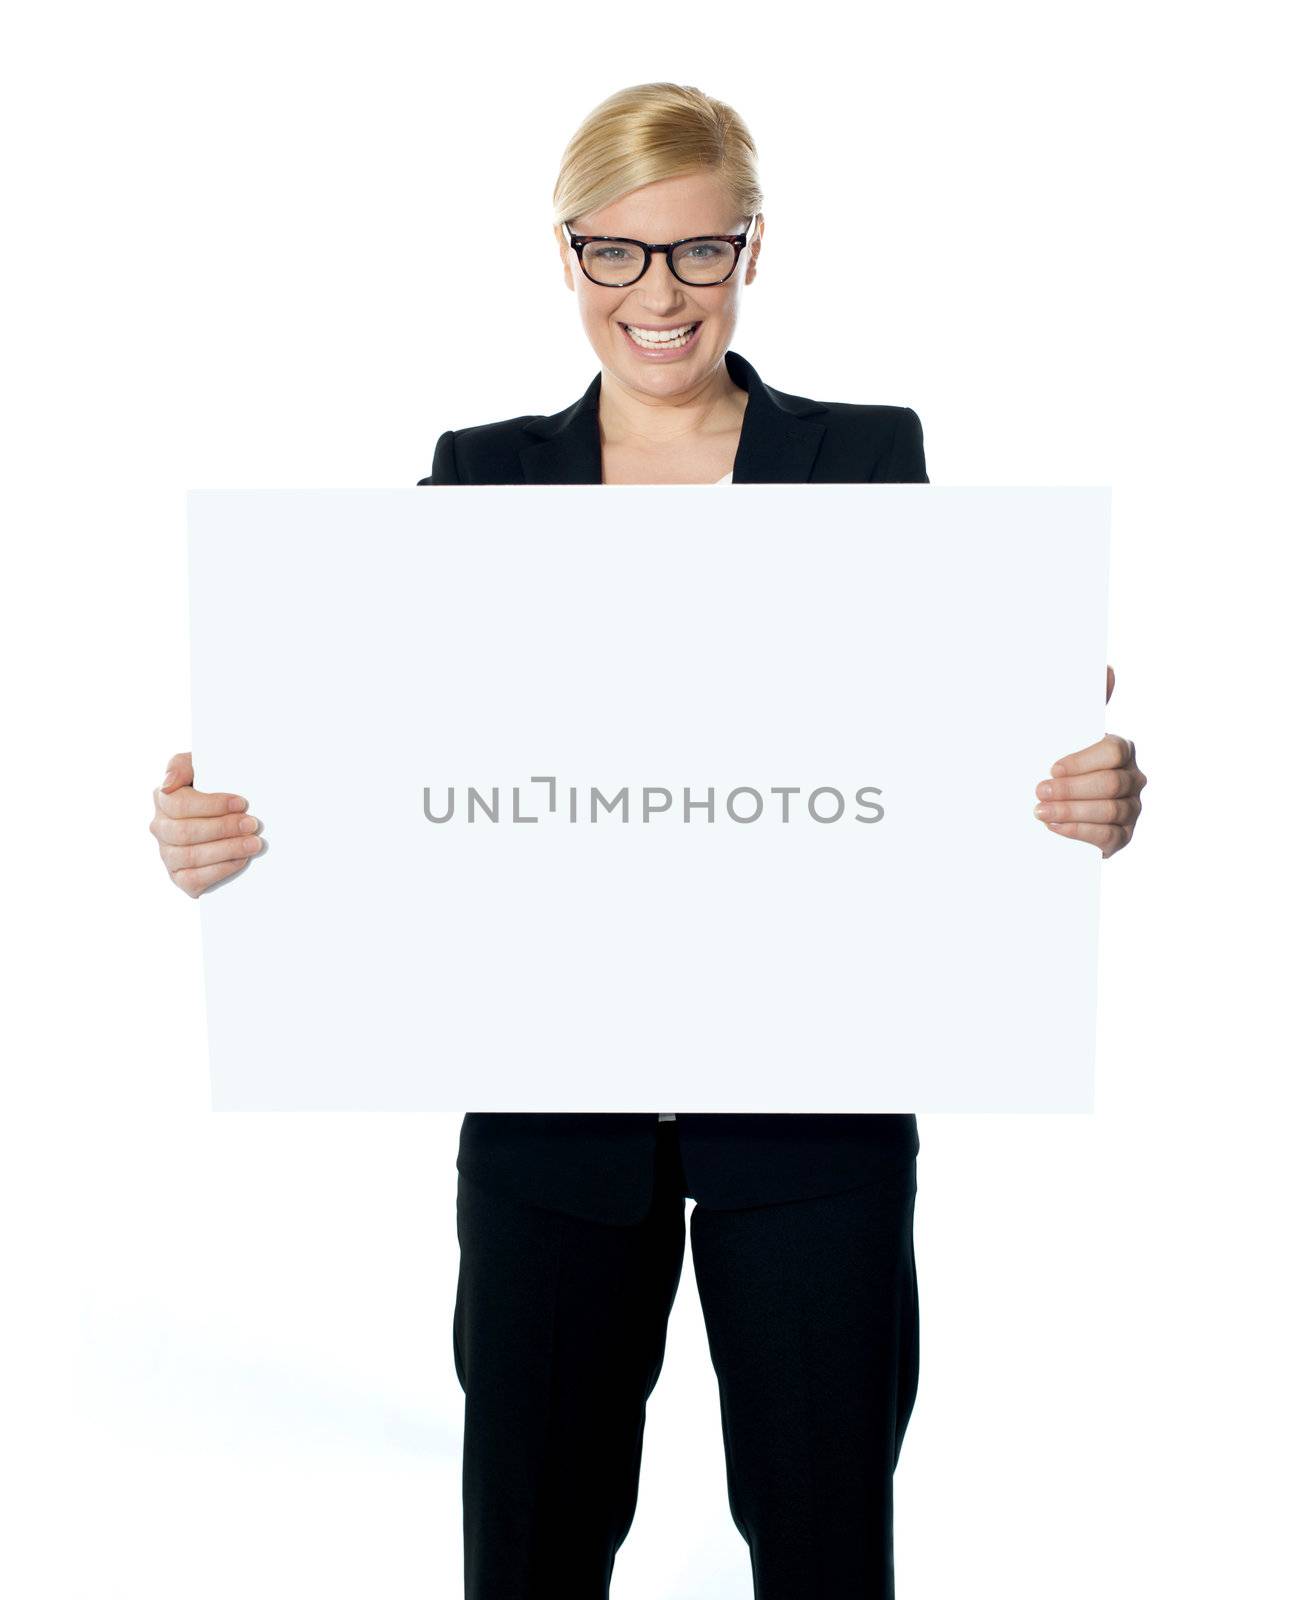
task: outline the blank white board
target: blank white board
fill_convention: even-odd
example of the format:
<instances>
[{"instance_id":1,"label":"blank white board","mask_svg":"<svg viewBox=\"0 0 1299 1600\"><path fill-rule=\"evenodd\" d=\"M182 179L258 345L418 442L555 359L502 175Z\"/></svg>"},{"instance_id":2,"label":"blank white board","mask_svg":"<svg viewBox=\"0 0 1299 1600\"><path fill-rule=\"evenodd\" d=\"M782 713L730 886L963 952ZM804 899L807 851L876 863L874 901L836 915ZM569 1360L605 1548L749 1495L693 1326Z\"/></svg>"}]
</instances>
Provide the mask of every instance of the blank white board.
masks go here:
<instances>
[{"instance_id":1,"label":"blank white board","mask_svg":"<svg viewBox=\"0 0 1299 1600\"><path fill-rule=\"evenodd\" d=\"M1103 737L1109 490L1102 488L736 484L191 492L189 503L195 784L245 795L264 827L265 853L201 899L213 1105L218 1109L618 1111L1083 1111L1092 1109L1100 852L1034 818L1035 787L1056 759Z\"/></svg>"}]
</instances>

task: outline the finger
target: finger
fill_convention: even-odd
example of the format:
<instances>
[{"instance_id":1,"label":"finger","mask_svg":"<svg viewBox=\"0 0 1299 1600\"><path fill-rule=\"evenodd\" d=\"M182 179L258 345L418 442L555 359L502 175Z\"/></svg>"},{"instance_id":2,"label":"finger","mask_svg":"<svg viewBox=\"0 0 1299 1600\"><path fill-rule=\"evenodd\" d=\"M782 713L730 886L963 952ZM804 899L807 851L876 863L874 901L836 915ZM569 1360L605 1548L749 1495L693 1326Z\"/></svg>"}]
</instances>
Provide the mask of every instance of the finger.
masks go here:
<instances>
[{"instance_id":1,"label":"finger","mask_svg":"<svg viewBox=\"0 0 1299 1600\"><path fill-rule=\"evenodd\" d=\"M167 764L163 780L159 787L165 791L186 785L192 785L194 776L191 752L182 752L172 756Z\"/></svg>"},{"instance_id":2,"label":"finger","mask_svg":"<svg viewBox=\"0 0 1299 1600\"><path fill-rule=\"evenodd\" d=\"M1081 821L1100 824L1134 824L1140 813L1140 802L1136 797L1039 803L1033 813L1045 822L1058 821Z\"/></svg>"},{"instance_id":3,"label":"finger","mask_svg":"<svg viewBox=\"0 0 1299 1600\"><path fill-rule=\"evenodd\" d=\"M1047 801L1105 798L1112 798L1139 792L1144 783L1144 775L1129 767L1106 767L1070 778L1058 778L1043 780L1035 787L1038 800Z\"/></svg>"},{"instance_id":4,"label":"finger","mask_svg":"<svg viewBox=\"0 0 1299 1600\"><path fill-rule=\"evenodd\" d=\"M1115 676L1113 667L1107 664L1106 671L1107 675L1105 700L1107 705L1112 694L1115 681Z\"/></svg>"},{"instance_id":5,"label":"finger","mask_svg":"<svg viewBox=\"0 0 1299 1600\"><path fill-rule=\"evenodd\" d=\"M248 864L246 861L235 861L196 868L182 869L172 874L173 880L192 897L197 898L204 889L238 872Z\"/></svg>"},{"instance_id":6,"label":"finger","mask_svg":"<svg viewBox=\"0 0 1299 1600\"><path fill-rule=\"evenodd\" d=\"M1103 858L1107 857L1127 844L1131 836L1131 825L1110 825L1081 822L1048 823L1051 830L1064 836L1094 845L1101 849Z\"/></svg>"},{"instance_id":7,"label":"finger","mask_svg":"<svg viewBox=\"0 0 1299 1600\"><path fill-rule=\"evenodd\" d=\"M259 853L263 847L263 840L257 834L233 838L226 838L190 845L178 845L160 844L160 852L169 871L174 875L181 870L207 866L229 860L244 861Z\"/></svg>"},{"instance_id":8,"label":"finger","mask_svg":"<svg viewBox=\"0 0 1299 1600\"><path fill-rule=\"evenodd\" d=\"M1131 758L1133 751L1129 741L1117 735L1107 733L1101 740L1090 746L1061 758L1051 766L1052 777L1068 776L1101 768L1126 765Z\"/></svg>"},{"instance_id":9,"label":"finger","mask_svg":"<svg viewBox=\"0 0 1299 1600\"><path fill-rule=\"evenodd\" d=\"M206 793L187 786L166 794L161 788L154 790L155 805L158 811L169 817L176 818L200 816L215 816L246 811L248 803L244 797L222 792Z\"/></svg>"},{"instance_id":10,"label":"finger","mask_svg":"<svg viewBox=\"0 0 1299 1600\"><path fill-rule=\"evenodd\" d=\"M258 832L261 826L259 819L245 812L223 815L173 819L163 815L156 816L150 823L150 830L161 843L180 845L192 844Z\"/></svg>"}]
</instances>

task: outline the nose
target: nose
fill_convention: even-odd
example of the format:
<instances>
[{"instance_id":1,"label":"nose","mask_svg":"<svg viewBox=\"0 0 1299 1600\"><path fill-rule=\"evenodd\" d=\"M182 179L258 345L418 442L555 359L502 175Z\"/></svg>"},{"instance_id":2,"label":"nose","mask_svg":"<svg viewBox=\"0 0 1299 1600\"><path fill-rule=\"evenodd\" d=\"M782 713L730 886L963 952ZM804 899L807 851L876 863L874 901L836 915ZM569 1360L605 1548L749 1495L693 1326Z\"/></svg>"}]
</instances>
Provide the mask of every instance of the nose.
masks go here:
<instances>
[{"instance_id":1,"label":"nose","mask_svg":"<svg viewBox=\"0 0 1299 1600\"><path fill-rule=\"evenodd\" d=\"M668 308L680 300L683 287L671 272L666 252L656 252L651 257L649 267L636 285L648 307L666 304Z\"/></svg>"}]
</instances>

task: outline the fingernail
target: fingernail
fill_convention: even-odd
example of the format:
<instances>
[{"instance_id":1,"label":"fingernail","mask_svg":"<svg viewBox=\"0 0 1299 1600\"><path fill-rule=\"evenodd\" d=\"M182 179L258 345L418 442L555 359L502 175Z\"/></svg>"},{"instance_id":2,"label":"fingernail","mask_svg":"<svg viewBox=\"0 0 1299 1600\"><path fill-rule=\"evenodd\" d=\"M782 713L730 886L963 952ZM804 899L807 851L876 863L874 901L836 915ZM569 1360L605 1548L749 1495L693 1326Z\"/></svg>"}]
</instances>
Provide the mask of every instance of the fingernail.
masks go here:
<instances>
[{"instance_id":1,"label":"fingernail","mask_svg":"<svg viewBox=\"0 0 1299 1600\"><path fill-rule=\"evenodd\" d=\"M1050 813L1051 807L1039 804L1034 807L1034 815L1040 819L1044 818Z\"/></svg>"},{"instance_id":2,"label":"fingernail","mask_svg":"<svg viewBox=\"0 0 1299 1600\"><path fill-rule=\"evenodd\" d=\"M1063 762L1056 761L1051 768L1051 772L1053 776L1059 777L1065 775L1065 766Z\"/></svg>"},{"instance_id":3,"label":"fingernail","mask_svg":"<svg viewBox=\"0 0 1299 1600\"><path fill-rule=\"evenodd\" d=\"M173 769L168 768L160 785L161 788L166 789L170 783L174 781L175 774Z\"/></svg>"},{"instance_id":4,"label":"fingernail","mask_svg":"<svg viewBox=\"0 0 1299 1600\"><path fill-rule=\"evenodd\" d=\"M252 833L256 831L258 826L258 820L254 817L250 815L242 817L238 825L240 833Z\"/></svg>"},{"instance_id":5,"label":"fingernail","mask_svg":"<svg viewBox=\"0 0 1299 1600\"><path fill-rule=\"evenodd\" d=\"M247 809L248 802L244 797L238 796L230 796L228 803L228 811L233 812Z\"/></svg>"}]
</instances>

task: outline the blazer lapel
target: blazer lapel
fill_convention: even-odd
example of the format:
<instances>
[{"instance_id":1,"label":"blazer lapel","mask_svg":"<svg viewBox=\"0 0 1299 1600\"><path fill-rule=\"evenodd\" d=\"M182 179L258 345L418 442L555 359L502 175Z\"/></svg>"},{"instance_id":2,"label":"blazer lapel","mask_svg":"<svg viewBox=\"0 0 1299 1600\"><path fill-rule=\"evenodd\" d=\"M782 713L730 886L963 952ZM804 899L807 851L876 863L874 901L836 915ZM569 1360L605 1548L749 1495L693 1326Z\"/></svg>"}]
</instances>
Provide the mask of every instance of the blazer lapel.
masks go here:
<instances>
[{"instance_id":1,"label":"blazer lapel","mask_svg":"<svg viewBox=\"0 0 1299 1600\"><path fill-rule=\"evenodd\" d=\"M561 412L524 424L524 430L534 440L520 448L519 455L525 482L533 484L601 484L602 468L597 409L601 375L598 371L582 397Z\"/></svg>"},{"instance_id":2,"label":"blazer lapel","mask_svg":"<svg viewBox=\"0 0 1299 1600\"><path fill-rule=\"evenodd\" d=\"M733 472L732 482L807 482L825 429L818 416L827 409L824 405L768 388L748 361L730 349L724 355L730 376L748 395ZM598 372L582 396L565 410L523 425L530 439L518 453L525 482L535 484L602 483L598 404L602 374Z\"/></svg>"}]
</instances>

